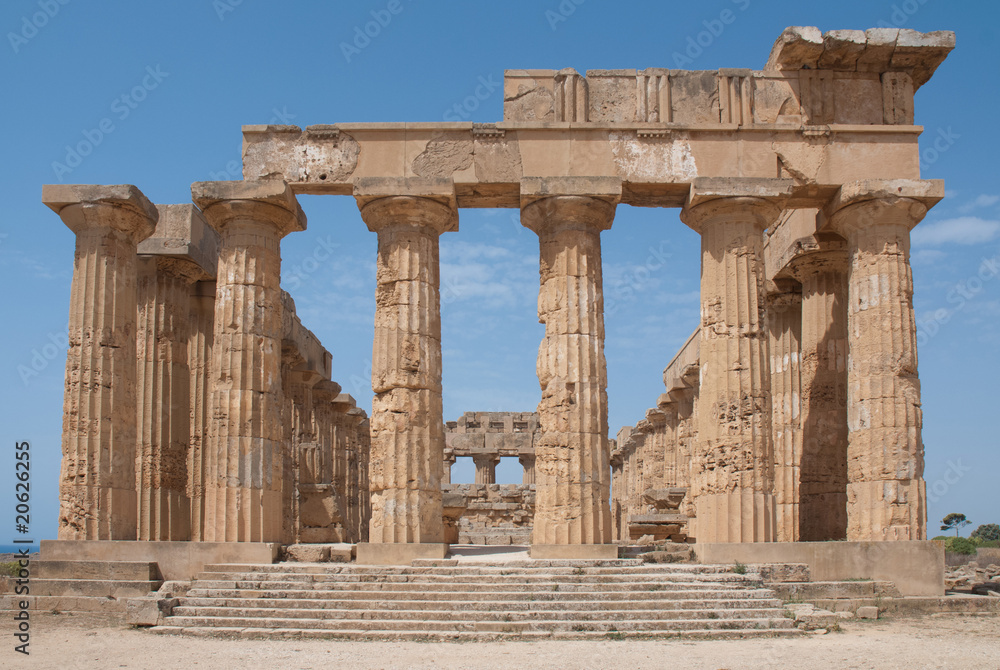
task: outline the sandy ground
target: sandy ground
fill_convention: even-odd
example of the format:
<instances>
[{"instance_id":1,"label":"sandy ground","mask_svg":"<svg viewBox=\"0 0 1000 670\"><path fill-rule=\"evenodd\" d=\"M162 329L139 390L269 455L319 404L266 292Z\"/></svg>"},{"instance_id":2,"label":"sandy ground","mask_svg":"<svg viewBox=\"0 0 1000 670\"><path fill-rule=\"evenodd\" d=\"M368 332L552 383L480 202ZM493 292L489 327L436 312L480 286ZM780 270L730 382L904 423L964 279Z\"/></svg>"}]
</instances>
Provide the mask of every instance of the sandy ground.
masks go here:
<instances>
[{"instance_id":1,"label":"sandy ground","mask_svg":"<svg viewBox=\"0 0 1000 670\"><path fill-rule=\"evenodd\" d=\"M100 625L67 615L35 615L32 620L30 657L13 652L12 622L0 621L0 668L216 668L316 668L487 668L491 669L554 668L695 668L736 670L746 668L914 669L931 668L1000 668L1000 616L935 615L930 617L846 623L843 632L792 639L705 641L639 641L456 643L227 640L158 635L121 626Z\"/></svg>"}]
</instances>

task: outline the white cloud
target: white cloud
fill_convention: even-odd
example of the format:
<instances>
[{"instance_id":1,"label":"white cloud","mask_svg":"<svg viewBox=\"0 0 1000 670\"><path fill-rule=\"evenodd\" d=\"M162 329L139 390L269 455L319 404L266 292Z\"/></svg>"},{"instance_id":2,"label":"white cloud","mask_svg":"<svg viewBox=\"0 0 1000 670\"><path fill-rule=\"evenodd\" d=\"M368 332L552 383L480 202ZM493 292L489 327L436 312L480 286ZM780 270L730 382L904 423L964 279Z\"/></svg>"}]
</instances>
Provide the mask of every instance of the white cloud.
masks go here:
<instances>
[{"instance_id":1,"label":"white cloud","mask_svg":"<svg viewBox=\"0 0 1000 670\"><path fill-rule=\"evenodd\" d=\"M983 194L978 196L975 200L960 207L959 211L963 213L967 213L979 208L991 207L999 202L1000 202L1000 195L991 195Z\"/></svg>"},{"instance_id":2,"label":"white cloud","mask_svg":"<svg viewBox=\"0 0 1000 670\"><path fill-rule=\"evenodd\" d=\"M936 249L921 249L911 254L911 262L915 264L928 265L932 265L948 255L944 252Z\"/></svg>"},{"instance_id":3,"label":"white cloud","mask_svg":"<svg viewBox=\"0 0 1000 670\"><path fill-rule=\"evenodd\" d=\"M929 246L947 244L957 244L972 245L987 242L996 238L1000 232L1000 221L986 220L978 217L964 216L918 225L912 232L911 238L914 245Z\"/></svg>"}]
</instances>

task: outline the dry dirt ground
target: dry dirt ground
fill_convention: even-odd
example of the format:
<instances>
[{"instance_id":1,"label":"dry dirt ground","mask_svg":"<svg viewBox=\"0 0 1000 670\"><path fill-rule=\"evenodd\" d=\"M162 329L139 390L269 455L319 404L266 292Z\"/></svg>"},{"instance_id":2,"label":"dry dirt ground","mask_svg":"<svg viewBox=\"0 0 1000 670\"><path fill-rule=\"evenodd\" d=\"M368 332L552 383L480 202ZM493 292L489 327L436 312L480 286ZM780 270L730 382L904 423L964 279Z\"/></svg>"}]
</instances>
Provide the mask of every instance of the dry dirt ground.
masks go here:
<instances>
[{"instance_id":1,"label":"dry dirt ground","mask_svg":"<svg viewBox=\"0 0 1000 670\"><path fill-rule=\"evenodd\" d=\"M487 668L491 670L533 668L609 668L695 668L736 670L746 668L902 669L943 668L1000 668L1000 616L937 615L926 617L847 623L842 632L792 639L705 641L574 641L479 643L455 643L231 640L158 635L118 625L99 625L67 615L38 615L32 618L30 657L13 652L12 622L0 621L0 668L154 668L158 670L177 668L289 669L323 668Z\"/></svg>"}]
</instances>

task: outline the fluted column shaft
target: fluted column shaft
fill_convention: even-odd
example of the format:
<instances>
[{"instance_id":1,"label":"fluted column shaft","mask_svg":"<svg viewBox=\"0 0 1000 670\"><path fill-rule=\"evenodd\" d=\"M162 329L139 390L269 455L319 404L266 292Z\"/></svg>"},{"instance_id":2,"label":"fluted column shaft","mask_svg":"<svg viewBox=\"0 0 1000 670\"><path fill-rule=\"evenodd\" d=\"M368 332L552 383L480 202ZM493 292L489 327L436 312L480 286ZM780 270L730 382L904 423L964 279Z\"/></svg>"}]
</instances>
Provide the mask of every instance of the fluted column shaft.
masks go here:
<instances>
[{"instance_id":1,"label":"fluted column shaft","mask_svg":"<svg viewBox=\"0 0 1000 670\"><path fill-rule=\"evenodd\" d=\"M406 196L390 196L374 200L362 206L362 215L370 230L378 233L377 285L372 382L375 395L372 408L370 472L371 494L370 543L440 543L444 541L441 485L444 447L444 426L441 392L441 337L439 279L439 235L452 227L457 213L450 206L429 198Z\"/></svg>"},{"instance_id":2,"label":"fluted column shaft","mask_svg":"<svg viewBox=\"0 0 1000 670\"><path fill-rule=\"evenodd\" d=\"M452 454L447 454L447 452L443 460L442 481L442 485L451 484L451 474L452 468L458 459Z\"/></svg>"},{"instance_id":3,"label":"fluted column shaft","mask_svg":"<svg viewBox=\"0 0 1000 670\"><path fill-rule=\"evenodd\" d=\"M204 272L190 261L162 256L143 256L139 260L137 357L139 394L137 420L139 429L138 478L138 540L182 541L191 539L191 512L188 494L188 450L191 434L191 403L189 355L190 295L192 285Z\"/></svg>"},{"instance_id":4,"label":"fluted column shaft","mask_svg":"<svg viewBox=\"0 0 1000 670\"><path fill-rule=\"evenodd\" d=\"M545 324L545 335L539 349L537 371L542 393L539 412L539 433L536 445L536 510L534 519L533 544L607 544L612 540L609 499L610 453L607 435L607 379L604 346L603 294L600 233L612 225L615 206L603 200L582 196L552 196L531 203L522 208L522 223L538 234L540 243L540 288L538 304L539 321Z\"/></svg>"},{"instance_id":5,"label":"fluted column shaft","mask_svg":"<svg viewBox=\"0 0 1000 670\"><path fill-rule=\"evenodd\" d=\"M192 193L210 225L220 233L212 375L212 414L205 477L205 538L211 541L274 542L282 540L282 402L281 356L282 314L280 239L287 233L305 228L305 218L286 184L280 182L209 182L193 184Z\"/></svg>"},{"instance_id":6,"label":"fluted column shaft","mask_svg":"<svg viewBox=\"0 0 1000 670\"><path fill-rule=\"evenodd\" d=\"M799 539L803 541L842 540L846 538L847 520L847 456L848 444L847 389L848 334L847 327L847 256L843 240L826 235L817 250L795 259L792 264L793 274L802 283L802 363L801 373L803 450L800 461L800 492Z\"/></svg>"},{"instance_id":7,"label":"fluted column shaft","mask_svg":"<svg viewBox=\"0 0 1000 670\"><path fill-rule=\"evenodd\" d=\"M496 466L499 462L500 458L495 455L474 455L473 460L476 468L475 479L475 484L492 484L496 483Z\"/></svg>"},{"instance_id":8,"label":"fluted column shaft","mask_svg":"<svg viewBox=\"0 0 1000 670\"><path fill-rule=\"evenodd\" d=\"M532 485L536 484L535 469L535 464L536 458L534 454L521 454L519 457L519 462L523 468L522 485Z\"/></svg>"},{"instance_id":9,"label":"fluted column shaft","mask_svg":"<svg viewBox=\"0 0 1000 670\"><path fill-rule=\"evenodd\" d=\"M765 311L763 300L763 231L780 215L780 207L766 199L751 197L722 197L684 208L682 219L701 233L702 249L699 418L693 482L699 542L745 542L775 540L775 516L773 487L774 465L771 432L770 379Z\"/></svg>"},{"instance_id":10,"label":"fluted column shaft","mask_svg":"<svg viewBox=\"0 0 1000 670\"><path fill-rule=\"evenodd\" d=\"M212 346L214 337L215 294L216 286L214 282L197 282L190 298L190 316L188 349L190 377L190 402L191 416L188 458L188 493L191 509L191 540L205 541L205 514L204 497L209 424L212 414L210 407L211 399L211 384Z\"/></svg>"},{"instance_id":11,"label":"fluted column shaft","mask_svg":"<svg viewBox=\"0 0 1000 670\"><path fill-rule=\"evenodd\" d=\"M848 430L847 539L855 541L874 540L918 540L926 538L926 501L919 380L917 373L916 330L912 299L913 286L909 260L910 229L926 214L926 206L915 199L886 197L846 205L830 217L833 228L847 239L850 262L848 270L848 333L847 406Z\"/></svg>"},{"instance_id":12,"label":"fluted column shaft","mask_svg":"<svg viewBox=\"0 0 1000 670\"><path fill-rule=\"evenodd\" d=\"M768 295L768 317L770 357L770 373L772 396L772 430L775 465L774 483L776 518L776 539L782 542L799 541L799 512L800 464L802 452L800 364L802 294L789 288L784 292Z\"/></svg>"},{"instance_id":13,"label":"fluted column shaft","mask_svg":"<svg viewBox=\"0 0 1000 670\"><path fill-rule=\"evenodd\" d=\"M42 198L77 236L71 292L63 421L60 485L59 540L133 540L137 538L136 450L136 244L153 233L158 216L155 207L133 186L46 186Z\"/></svg>"}]
</instances>

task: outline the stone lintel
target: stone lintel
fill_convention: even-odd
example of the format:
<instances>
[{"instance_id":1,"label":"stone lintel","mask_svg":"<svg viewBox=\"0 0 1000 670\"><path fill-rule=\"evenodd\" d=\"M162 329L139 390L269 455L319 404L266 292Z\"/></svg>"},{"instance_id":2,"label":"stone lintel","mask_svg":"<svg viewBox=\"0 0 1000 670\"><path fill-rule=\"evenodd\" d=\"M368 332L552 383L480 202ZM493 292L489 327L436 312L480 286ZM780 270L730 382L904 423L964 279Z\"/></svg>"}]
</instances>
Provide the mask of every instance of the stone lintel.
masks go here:
<instances>
[{"instance_id":1,"label":"stone lintel","mask_svg":"<svg viewBox=\"0 0 1000 670\"><path fill-rule=\"evenodd\" d=\"M789 179L745 178L741 177L724 178L708 177L700 177L693 180L685 208L696 207L710 201L725 198L758 198L782 204L793 195L795 184L793 180Z\"/></svg>"},{"instance_id":2,"label":"stone lintel","mask_svg":"<svg viewBox=\"0 0 1000 670\"><path fill-rule=\"evenodd\" d=\"M444 559L448 553L449 545L444 543L370 543L358 543L356 562L360 565L394 565L409 566L414 559Z\"/></svg>"},{"instance_id":3,"label":"stone lintel","mask_svg":"<svg viewBox=\"0 0 1000 670\"><path fill-rule=\"evenodd\" d=\"M60 216L64 222L76 235L92 227L105 227L114 228L131 235L136 242L144 239L154 232L159 213L156 208L135 185L93 185L49 184L42 187L42 202ZM89 215L93 208L105 205L121 212L124 216L108 216L104 213L94 216Z\"/></svg>"},{"instance_id":4,"label":"stone lintel","mask_svg":"<svg viewBox=\"0 0 1000 670\"><path fill-rule=\"evenodd\" d=\"M218 227L209 210L219 205L242 201L251 203L271 205L285 212L285 216L280 217L275 220L282 235L298 231L304 231L307 226L306 216L300 206L289 184L282 180L263 179L248 181L219 181L195 182L191 187L192 199L213 225ZM224 221L232 217L223 217Z\"/></svg>"},{"instance_id":5,"label":"stone lintel","mask_svg":"<svg viewBox=\"0 0 1000 670\"><path fill-rule=\"evenodd\" d=\"M474 451L481 451L485 449L485 433L449 433L445 433L445 444L447 448L453 449L456 456L468 456Z\"/></svg>"},{"instance_id":6,"label":"stone lintel","mask_svg":"<svg viewBox=\"0 0 1000 670\"><path fill-rule=\"evenodd\" d=\"M200 268L203 272L202 280L214 279L217 273L218 251L219 240L218 234L207 222L199 209L191 204L178 204L174 205L155 205L160 215L153 235L138 244L137 251L139 255L167 256L188 261Z\"/></svg>"},{"instance_id":7,"label":"stone lintel","mask_svg":"<svg viewBox=\"0 0 1000 670\"><path fill-rule=\"evenodd\" d=\"M620 178L595 176L597 177L523 177L520 182L520 201L522 210L531 203L553 196L585 196L604 201L612 205L616 205L621 201L622 191L622 182Z\"/></svg>"},{"instance_id":8,"label":"stone lintel","mask_svg":"<svg viewBox=\"0 0 1000 670\"><path fill-rule=\"evenodd\" d=\"M612 544L532 544L529 550L530 559L539 560L613 560L618 558L618 545Z\"/></svg>"},{"instance_id":9,"label":"stone lintel","mask_svg":"<svg viewBox=\"0 0 1000 670\"><path fill-rule=\"evenodd\" d=\"M660 513L658 514L646 514L632 515L629 517L631 523L642 524L686 524L689 519L687 515L681 514L674 514Z\"/></svg>"}]
</instances>

